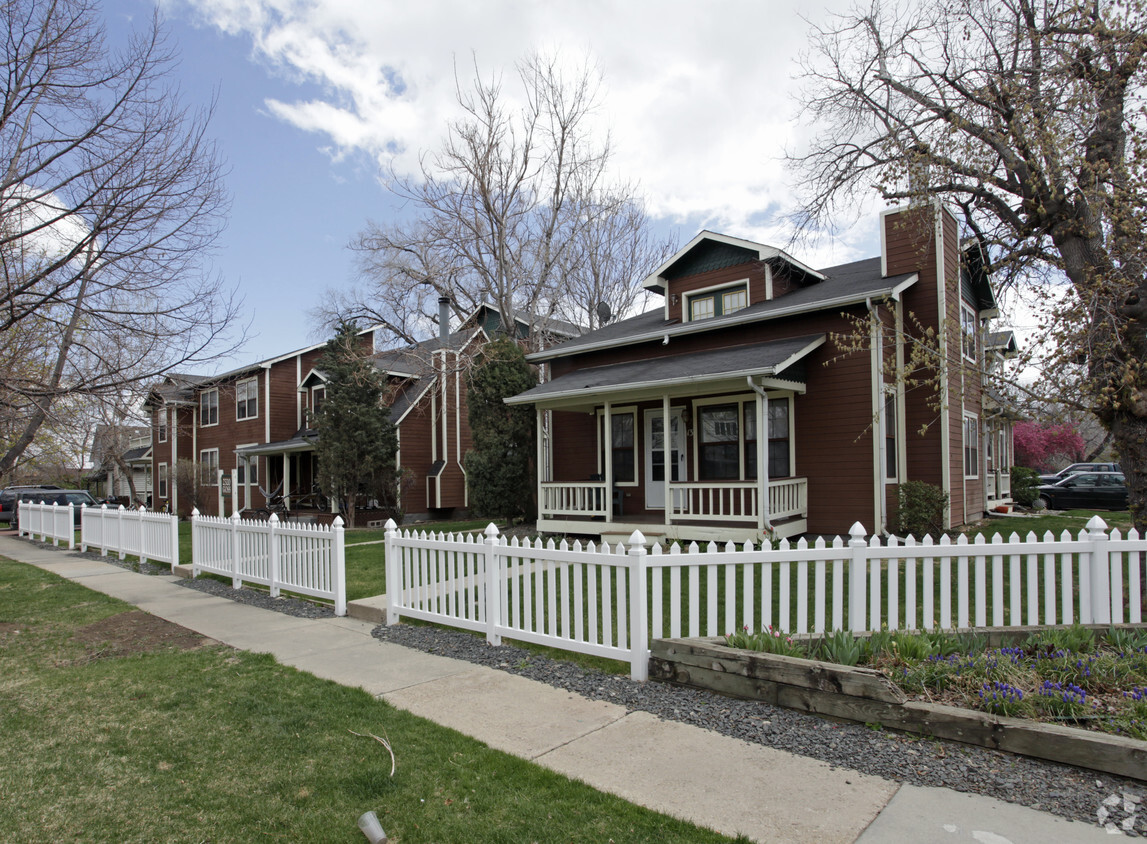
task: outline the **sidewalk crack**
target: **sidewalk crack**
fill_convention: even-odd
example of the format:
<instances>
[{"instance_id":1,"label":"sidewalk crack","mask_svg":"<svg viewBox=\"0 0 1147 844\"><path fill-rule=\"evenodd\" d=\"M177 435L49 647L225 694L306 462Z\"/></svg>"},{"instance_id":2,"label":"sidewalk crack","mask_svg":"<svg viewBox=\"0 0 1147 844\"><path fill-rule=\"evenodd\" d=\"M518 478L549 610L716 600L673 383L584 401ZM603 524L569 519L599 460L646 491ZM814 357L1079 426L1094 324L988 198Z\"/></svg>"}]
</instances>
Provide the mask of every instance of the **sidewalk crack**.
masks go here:
<instances>
[{"instance_id":1,"label":"sidewalk crack","mask_svg":"<svg viewBox=\"0 0 1147 844\"><path fill-rule=\"evenodd\" d=\"M626 711L619 716L613 719L608 722L575 737L569 739L545 751L530 758L530 761L537 761L550 754L571 744L616 724L632 714L632 712Z\"/></svg>"}]
</instances>

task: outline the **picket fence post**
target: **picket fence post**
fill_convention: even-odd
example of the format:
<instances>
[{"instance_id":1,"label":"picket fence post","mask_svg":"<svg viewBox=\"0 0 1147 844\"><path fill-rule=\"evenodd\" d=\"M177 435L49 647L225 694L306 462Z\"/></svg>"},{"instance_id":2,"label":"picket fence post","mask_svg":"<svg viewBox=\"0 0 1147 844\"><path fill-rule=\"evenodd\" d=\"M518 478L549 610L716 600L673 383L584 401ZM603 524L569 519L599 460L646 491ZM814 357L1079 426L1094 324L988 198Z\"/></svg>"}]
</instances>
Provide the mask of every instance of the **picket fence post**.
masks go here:
<instances>
[{"instance_id":1,"label":"picket fence post","mask_svg":"<svg viewBox=\"0 0 1147 844\"><path fill-rule=\"evenodd\" d=\"M340 617L346 615L345 560L344 532L343 521L340 516L335 515L332 525L333 544L332 555L332 589L334 593L335 615Z\"/></svg>"},{"instance_id":2,"label":"picket fence post","mask_svg":"<svg viewBox=\"0 0 1147 844\"><path fill-rule=\"evenodd\" d=\"M85 522L87 521L85 518L87 506L85 503L81 503L81 538L80 547L81 553L86 553L88 545L87 544L87 535Z\"/></svg>"},{"instance_id":3,"label":"picket fence post","mask_svg":"<svg viewBox=\"0 0 1147 844\"><path fill-rule=\"evenodd\" d=\"M108 534L107 519L107 504L100 504L100 540L101 556L107 556L108 552L108 547L107 538Z\"/></svg>"},{"instance_id":4,"label":"picket fence post","mask_svg":"<svg viewBox=\"0 0 1147 844\"><path fill-rule=\"evenodd\" d=\"M74 513L74 504L69 502L67 506L68 511L67 516L68 520L67 524L68 544L69 550L74 550L75 546Z\"/></svg>"},{"instance_id":5,"label":"picket fence post","mask_svg":"<svg viewBox=\"0 0 1147 844\"><path fill-rule=\"evenodd\" d=\"M138 552L139 560L141 565L147 562L146 554L145 531L145 507L141 505L137 508L138 522L138 544L139 542Z\"/></svg>"},{"instance_id":6,"label":"picket fence post","mask_svg":"<svg viewBox=\"0 0 1147 844\"><path fill-rule=\"evenodd\" d=\"M386 616L386 624L391 625L399 622L400 618L399 602L397 596L402 588L401 579L401 567L398 563L395 545L395 541L397 537L397 524L391 517L385 524L385 569L387 605Z\"/></svg>"},{"instance_id":7,"label":"picket fence post","mask_svg":"<svg viewBox=\"0 0 1147 844\"><path fill-rule=\"evenodd\" d=\"M629 614L631 659L631 680L645 682L648 678L649 649L648 644L647 597L647 580L645 538L640 531L636 530L629 537L630 585L630 609Z\"/></svg>"},{"instance_id":8,"label":"picket fence post","mask_svg":"<svg viewBox=\"0 0 1147 844\"><path fill-rule=\"evenodd\" d=\"M280 566L281 565L278 528L279 530L279 519L276 513L272 512L268 519L268 546L269 568L269 592L272 597L279 597L279 590Z\"/></svg>"},{"instance_id":9,"label":"picket fence post","mask_svg":"<svg viewBox=\"0 0 1147 844\"><path fill-rule=\"evenodd\" d=\"M242 585L242 575L240 571L240 543L238 530L240 518L238 512L234 512L230 518L230 540L229 544L231 561L231 569L234 589L240 589ZM272 574L271 587L271 594L274 595L274 578Z\"/></svg>"},{"instance_id":10,"label":"picket fence post","mask_svg":"<svg viewBox=\"0 0 1147 844\"><path fill-rule=\"evenodd\" d=\"M865 529L858 520L851 528L849 545L851 553L849 568L849 627L854 632L862 632L866 630L865 620L867 552L868 544L865 538Z\"/></svg>"},{"instance_id":11,"label":"picket fence post","mask_svg":"<svg viewBox=\"0 0 1147 844\"><path fill-rule=\"evenodd\" d=\"M202 552L200 548L200 537L197 523L201 513L194 507L191 513L192 531L192 579L197 578L199 571L199 562Z\"/></svg>"},{"instance_id":12,"label":"picket fence post","mask_svg":"<svg viewBox=\"0 0 1147 844\"><path fill-rule=\"evenodd\" d=\"M171 548L171 567L173 572L176 565L180 564L179 549L179 536L178 523L179 519L177 514L169 514L170 524Z\"/></svg>"},{"instance_id":13,"label":"picket fence post","mask_svg":"<svg viewBox=\"0 0 1147 844\"><path fill-rule=\"evenodd\" d=\"M489 523L485 531L486 554L485 559L485 588L486 596L485 604L487 635L487 643L496 647L501 644L501 636L497 629L500 618L500 598L499 587L500 579L498 570L499 562L499 556L496 551L499 540L499 531L493 523Z\"/></svg>"},{"instance_id":14,"label":"picket fence post","mask_svg":"<svg viewBox=\"0 0 1147 844\"><path fill-rule=\"evenodd\" d=\"M1111 592L1109 550L1109 538L1106 532L1107 524L1096 514L1086 525L1091 546L1090 557L1091 609L1091 624L1110 624L1112 615L1111 610Z\"/></svg>"},{"instance_id":15,"label":"picket fence post","mask_svg":"<svg viewBox=\"0 0 1147 844\"><path fill-rule=\"evenodd\" d=\"M125 507L121 504L117 506L116 516L117 530L117 540L116 544L118 549L118 556L121 561L125 559L126 555L124 537L123 519L125 511Z\"/></svg>"}]
</instances>

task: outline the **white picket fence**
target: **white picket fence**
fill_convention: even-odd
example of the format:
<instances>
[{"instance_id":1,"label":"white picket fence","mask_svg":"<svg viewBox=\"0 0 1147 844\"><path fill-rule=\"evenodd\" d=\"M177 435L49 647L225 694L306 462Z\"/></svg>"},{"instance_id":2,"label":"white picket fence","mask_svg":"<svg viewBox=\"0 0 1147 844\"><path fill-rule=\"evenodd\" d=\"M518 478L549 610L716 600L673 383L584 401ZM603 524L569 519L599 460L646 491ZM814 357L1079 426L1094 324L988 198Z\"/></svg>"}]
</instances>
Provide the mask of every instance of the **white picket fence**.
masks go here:
<instances>
[{"instance_id":1,"label":"white picket fence","mask_svg":"<svg viewBox=\"0 0 1147 844\"><path fill-rule=\"evenodd\" d=\"M646 679L649 637L712 636L773 626L790 634L848 630L959 628L1084 623L1142 623L1145 539L1132 529L1125 537L1096 517L1078 534L977 537L975 541L866 538L863 526L854 524L849 540L781 542L777 549L727 545L653 547L647 554L641 532L633 533L627 546L505 540L491 524L483 537L398 533L393 521L387 523L386 545L388 624L405 616L485 632L490 644L500 644L501 636L630 662L633 679Z\"/></svg>"},{"instance_id":2,"label":"white picket fence","mask_svg":"<svg viewBox=\"0 0 1147 844\"><path fill-rule=\"evenodd\" d=\"M75 548L74 505L70 503L65 505L55 504L35 503L27 501L20 501L18 506L17 517L18 535L39 536L41 542L51 540L56 547L62 541L67 542L69 550Z\"/></svg>"},{"instance_id":3,"label":"white picket fence","mask_svg":"<svg viewBox=\"0 0 1147 844\"><path fill-rule=\"evenodd\" d=\"M178 515L149 511L142 506L135 510L127 510L121 505L109 509L105 504L98 507L84 507L81 512L81 550L86 551L90 548L99 548L102 556L115 552L122 561L127 555L137 556L141 562L153 561L169 564L172 568L179 563Z\"/></svg>"},{"instance_id":4,"label":"white picket fence","mask_svg":"<svg viewBox=\"0 0 1147 844\"><path fill-rule=\"evenodd\" d=\"M195 509L192 514L192 577L205 572L231 577L234 588L241 588L244 581L268 586L271 596L277 596L283 590L333 601L337 616L346 615L344 522L337 516L331 526L282 523L273 512L267 521L242 520L237 513L230 518L203 516Z\"/></svg>"}]
</instances>

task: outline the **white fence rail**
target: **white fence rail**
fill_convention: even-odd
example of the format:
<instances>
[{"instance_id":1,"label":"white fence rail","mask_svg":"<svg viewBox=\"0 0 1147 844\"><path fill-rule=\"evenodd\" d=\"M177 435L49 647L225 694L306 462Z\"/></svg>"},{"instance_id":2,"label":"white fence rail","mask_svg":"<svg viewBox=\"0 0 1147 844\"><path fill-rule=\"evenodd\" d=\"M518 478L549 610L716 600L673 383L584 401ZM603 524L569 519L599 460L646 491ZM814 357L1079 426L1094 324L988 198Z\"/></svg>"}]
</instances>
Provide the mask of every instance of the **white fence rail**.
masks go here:
<instances>
[{"instance_id":1,"label":"white fence rail","mask_svg":"<svg viewBox=\"0 0 1147 844\"><path fill-rule=\"evenodd\" d=\"M1142 622L1147 540L1135 531L1107 533L1104 521L1095 516L1078 535L1036 535L932 541L866 539L862 525L854 525L849 540L781 542L777 549L710 545L646 549L638 531L626 546L506 541L491 524L484 536L471 537L399 533L389 521L386 540L388 624L404 615L484 632L493 645L505 637L628 661L635 679L646 678L649 637L716 636L746 627L752 630L773 626L788 633L821 633L832 630L942 629L1002 626Z\"/></svg>"},{"instance_id":2,"label":"white fence rail","mask_svg":"<svg viewBox=\"0 0 1147 844\"><path fill-rule=\"evenodd\" d=\"M17 517L18 535L39 536L41 541L51 540L57 547L61 541L67 542L69 550L75 548L74 505L70 503L65 505L55 504L35 503L27 501L20 501L18 506Z\"/></svg>"},{"instance_id":3,"label":"white fence rail","mask_svg":"<svg viewBox=\"0 0 1147 844\"><path fill-rule=\"evenodd\" d=\"M105 504L98 507L83 507L81 514L81 550L86 551L90 548L99 548L102 556L115 552L121 560L130 554L138 557L141 562L154 561L168 564L173 567L179 563L178 515L145 510L144 506L134 510L126 510L122 505L109 509Z\"/></svg>"},{"instance_id":4,"label":"white fence rail","mask_svg":"<svg viewBox=\"0 0 1147 844\"><path fill-rule=\"evenodd\" d=\"M345 560L344 531L341 518L336 517L331 526L281 523L275 513L266 521L243 521L236 512L231 518L203 516L196 509L192 515L192 551L193 577L204 571L230 577L235 588L240 588L245 581L268 586L271 595L276 596L283 590L333 601L336 616L346 615Z\"/></svg>"}]
</instances>

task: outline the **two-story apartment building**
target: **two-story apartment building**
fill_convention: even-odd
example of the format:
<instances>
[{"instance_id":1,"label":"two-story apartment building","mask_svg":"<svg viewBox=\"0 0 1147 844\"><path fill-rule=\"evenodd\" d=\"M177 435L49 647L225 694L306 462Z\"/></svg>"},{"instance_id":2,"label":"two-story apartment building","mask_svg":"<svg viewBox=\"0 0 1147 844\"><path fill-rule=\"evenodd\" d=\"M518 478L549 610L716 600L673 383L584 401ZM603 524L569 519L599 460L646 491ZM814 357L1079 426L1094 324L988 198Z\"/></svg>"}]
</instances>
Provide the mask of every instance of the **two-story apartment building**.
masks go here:
<instances>
[{"instance_id":1,"label":"two-story apartment building","mask_svg":"<svg viewBox=\"0 0 1147 844\"><path fill-rule=\"evenodd\" d=\"M885 211L880 220L881 255L819 270L776 247L705 231L671 256L646 279L644 287L663 298L662 306L529 356L532 362L549 364L551 380L506 401L534 406L539 417L539 529L559 532L625 535L634 530L665 538L760 539L764 531L780 535L845 533L856 520L875 533L892 525L901 482L919 479L949 493L949 526L979 518L987 505L985 449L984 339L997 306L977 249L959 244L956 218L940 207ZM997 472L1010 454L1010 427L993 427L994 501L1002 501Z\"/></svg>"}]
</instances>

